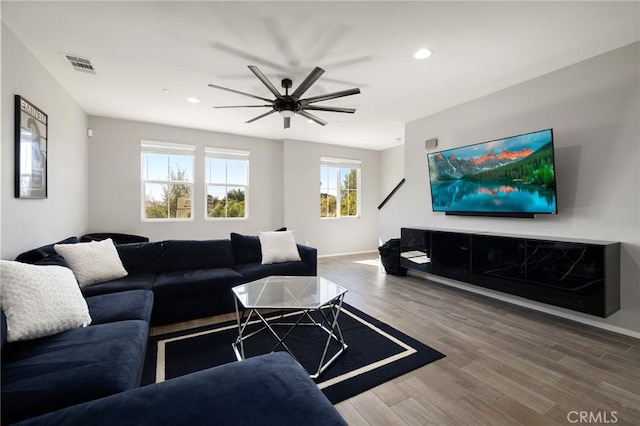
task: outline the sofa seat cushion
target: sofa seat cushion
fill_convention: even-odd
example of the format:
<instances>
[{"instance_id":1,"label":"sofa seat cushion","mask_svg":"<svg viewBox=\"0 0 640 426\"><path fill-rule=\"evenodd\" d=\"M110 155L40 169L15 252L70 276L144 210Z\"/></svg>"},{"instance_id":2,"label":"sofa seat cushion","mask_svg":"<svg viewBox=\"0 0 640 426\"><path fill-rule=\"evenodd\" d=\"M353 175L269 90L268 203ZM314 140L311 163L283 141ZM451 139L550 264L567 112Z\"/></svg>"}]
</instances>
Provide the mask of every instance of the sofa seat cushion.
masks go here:
<instances>
[{"instance_id":1,"label":"sofa seat cushion","mask_svg":"<svg viewBox=\"0 0 640 426\"><path fill-rule=\"evenodd\" d=\"M156 274L150 273L138 273L136 274L130 274L125 277L109 281L102 283L94 284L90 286L84 287L81 290L85 297L89 297L98 295L133 290L151 290L155 279Z\"/></svg>"},{"instance_id":2,"label":"sofa seat cushion","mask_svg":"<svg viewBox=\"0 0 640 426\"><path fill-rule=\"evenodd\" d=\"M293 261L291 262L287 262L271 264L251 263L237 265L235 269L244 276L247 281L251 281L266 277L275 275L310 276L315 275L306 263L299 261Z\"/></svg>"},{"instance_id":3,"label":"sofa seat cushion","mask_svg":"<svg viewBox=\"0 0 640 426\"><path fill-rule=\"evenodd\" d=\"M92 320L92 324L102 324L112 322L128 320L140 320L148 322L150 321L153 305L153 292L149 290L133 290L121 292L112 293L94 296L86 298L86 300Z\"/></svg>"},{"instance_id":4,"label":"sofa seat cushion","mask_svg":"<svg viewBox=\"0 0 640 426\"><path fill-rule=\"evenodd\" d=\"M285 352L277 352L201 371L70 408L29 420L24 425L108 426L115 425L212 425L228 426L245 425L283 425L328 426L347 425L345 421L303 369Z\"/></svg>"},{"instance_id":5,"label":"sofa seat cushion","mask_svg":"<svg viewBox=\"0 0 640 426\"><path fill-rule=\"evenodd\" d=\"M30 341L5 344L2 353L1 392L2 422L8 424L16 421L131 389L139 385L148 336L148 323L141 321L122 321L114 323L103 324L77 329Z\"/></svg>"},{"instance_id":6,"label":"sofa seat cushion","mask_svg":"<svg viewBox=\"0 0 640 426\"><path fill-rule=\"evenodd\" d=\"M159 274L156 278L153 289L156 299L164 299L180 297L185 297L194 298L201 296L215 295L221 293L227 292L234 286L245 282L244 277L232 268L215 268L213 269L200 269L185 271L170 272Z\"/></svg>"}]
</instances>

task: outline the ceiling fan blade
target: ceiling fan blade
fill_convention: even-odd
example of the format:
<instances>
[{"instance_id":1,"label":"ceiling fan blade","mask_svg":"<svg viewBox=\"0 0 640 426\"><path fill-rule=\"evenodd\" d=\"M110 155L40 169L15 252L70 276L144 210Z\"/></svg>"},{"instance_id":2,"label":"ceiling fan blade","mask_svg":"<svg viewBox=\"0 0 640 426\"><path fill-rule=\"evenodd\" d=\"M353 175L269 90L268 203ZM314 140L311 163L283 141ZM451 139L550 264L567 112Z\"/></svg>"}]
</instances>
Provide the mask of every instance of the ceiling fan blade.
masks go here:
<instances>
[{"instance_id":1,"label":"ceiling fan blade","mask_svg":"<svg viewBox=\"0 0 640 426\"><path fill-rule=\"evenodd\" d=\"M246 123L251 123L257 120L267 116L277 111L273 110L272 110L260 115L252 119L245 122Z\"/></svg>"},{"instance_id":2,"label":"ceiling fan blade","mask_svg":"<svg viewBox=\"0 0 640 426\"><path fill-rule=\"evenodd\" d=\"M319 67L315 67L314 69L296 89L291 95L294 98L299 99L320 77L325 71Z\"/></svg>"},{"instance_id":3,"label":"ceiling fan blade","mask_svg":"<svg viewBox=\"0 0 640 426\"><path fill-rule=\"evenodd\" d=\"M231 54L246 60L250 62L257 63L264 65L277 70L281 72L289 72L288 68L283 66L282 64L276 63L255 55L250 54L234 47L217 42L213 46L217 49Z\"/></svg>"},{"instance_id":4,"label":"ceiling fan blade","mask_svg":"<svg viewBox=\"0 0 640 426\"><path fill-rule=\"evenodd\" d=\"M327 124L327 122L303 110L298 110L297 113L308 119L309 119L323 126Z\"/></svg>"},{"instance_id":5,"label":"ceiling fan blade","mask_svg":"<svg viewBox=\"0 0 640 426\"><path fill-rule=\"evenodd\" d=\"M353 88L355 89L350 89L338 92L335 92L323 95L316 96L304 99L305 103L311 103L328 100L346 96L354 95L360 93L360 88Z\"/></svg>"},{"instance_id":6,"label":"ceiling fan blade","mask_svg":"<svg viewBox=\"0 0 640 426\"><path fill-rule=\"evenodd\" d=\"M307 110L315 110L332 112L351 113L355 113L356 109L352 108L333 107L327 106L322 106L306 105L308 106L303 106L302 109Z\"/></svg>"},{"instance_id":7,"label":"ceiling fan blade","mask_svg":"<svg viewBox=\"0 0 640 426\"><path fill-rule=\"evenodd\" d=\"M214 106L213 108L219 109L230 108L241 108L260 107L273 107L273 105L236 105L234 106Z\"/></svg>"},{"instance_id":8,"label":"ceiling fan blade","mask_svg":"<svg viewBox=\"0 0 640 426\"><path fill-rule=\"evenodd\" d=\"M251 65L247 67L256 75L256 76L272 93L276 98L280 98L282 96L278 90L276 88L260 70L255 66Z\"/></svg>"},{"instance_id":9,"label":"ceiling fan blade","mask_svg":"<svg viewBox=\"0 0 640 426\"><path fill-rule=\"evenodd\" d=\"M208 84L208 86L217 89L223 90L234 93L242 95L247 96L267 102L272 102L272 100L254 95L232 89L226 88L224 87L211 84Z\"/></svg>"},{"instance_id":10,"label":"ceiling fan blade","mask_svg":"<svg viewBox=\"0 0 640 426\"><path fill-rule=\"evenodd\" d=\"M283 118L284 122L284 127L285 129L290 128L290 124L291 118L289 117L285 117Z\"/></svg>"}]
</instances>

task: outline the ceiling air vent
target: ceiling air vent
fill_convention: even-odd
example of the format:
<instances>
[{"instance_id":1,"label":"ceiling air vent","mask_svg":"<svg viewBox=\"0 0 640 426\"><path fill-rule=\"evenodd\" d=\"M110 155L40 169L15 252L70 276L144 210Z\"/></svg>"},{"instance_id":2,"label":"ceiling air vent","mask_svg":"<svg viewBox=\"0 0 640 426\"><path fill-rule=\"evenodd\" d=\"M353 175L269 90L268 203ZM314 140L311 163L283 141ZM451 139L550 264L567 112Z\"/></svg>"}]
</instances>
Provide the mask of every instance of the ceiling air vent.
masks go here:
<instances>
[{"instance_id":1,"label":"ceiling air vent","mask_svg":"<svg viewBox=\"0 0 640 426\"><path fill-rule=\"evenodd\" d=\"M74 70L87 73L96 74L96 71L94 67L89 58L85 58L75 55L63 53L63 55L68 63Z\"/></svg>"}]
</instances>

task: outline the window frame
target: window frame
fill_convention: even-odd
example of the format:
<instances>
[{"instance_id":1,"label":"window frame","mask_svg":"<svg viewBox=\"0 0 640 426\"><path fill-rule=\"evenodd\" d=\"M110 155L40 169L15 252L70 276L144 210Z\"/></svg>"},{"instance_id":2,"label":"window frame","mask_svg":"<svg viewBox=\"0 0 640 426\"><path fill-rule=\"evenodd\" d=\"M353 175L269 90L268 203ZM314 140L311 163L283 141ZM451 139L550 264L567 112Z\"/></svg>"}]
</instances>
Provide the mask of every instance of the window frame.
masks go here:
<instances>
[{"instance_id":1,"label":"window frame","mask_svg":"<svg viewBox=\"0 0 640 426\"><path fill-rule=\"evenodd\" d=\"M328 157L320 157L320 189L319 194L321 195L323 190L322 181L322 169L325 167L337 168L337 187L336 210L336 216L322 216L320 211L320 220L351 219L362 217L362 213L361 195L362 189L361 168L362 160ZM340 207L342 199L341 194L342 189L341 188L342 184L340 176L343 169L356 170L357 187L356 190L356 204L357 214L345 216L341 214Z\"/></svg>"},{"instance_id":2,"label":"window frame","mask_svg":"<svg viewBox=\"0 0 640 426\"><path fill-rule=\"evenodd\" d=\"M203 164L204 176L203 180L204 184L204 217L205 221L240 221L249 219L250 207L249 197L250 191L250 151L234 149L209 147L204 147L204 155ZM244 190L245 201L244 210L244 217L209 217L208 213L208 192L209 186L220 186L231 187L242 187ZM229 183L228 176L225 177L226 182L213 182L208 181L207 164L207 160L212 158L226 160L235 160L246 161L246 184Z\"/></svg>"},{"instance_id":3,"label":"window frame","mask_svg":"<svg viewBox=\"0 0 640 426\"><path fill-rule=\"evenodd\" d=\"M140 184L141 182L140 197L141 206L140 213L142 222L156 223L179 222L190 222L194 221L195 166L195 162L196 146L188 144L164 142L148 140L140 140ZM146 215L146 183L171 185L172 184L181 184L190 186L190 209L191 215L187 218L170 217L164 218L148 218ZM150 154L191 156L191 181L171 181L168 175L167 180L155 179L145 179L144 173L145 167L145 154Z\"/></svg>"}]
</instances>

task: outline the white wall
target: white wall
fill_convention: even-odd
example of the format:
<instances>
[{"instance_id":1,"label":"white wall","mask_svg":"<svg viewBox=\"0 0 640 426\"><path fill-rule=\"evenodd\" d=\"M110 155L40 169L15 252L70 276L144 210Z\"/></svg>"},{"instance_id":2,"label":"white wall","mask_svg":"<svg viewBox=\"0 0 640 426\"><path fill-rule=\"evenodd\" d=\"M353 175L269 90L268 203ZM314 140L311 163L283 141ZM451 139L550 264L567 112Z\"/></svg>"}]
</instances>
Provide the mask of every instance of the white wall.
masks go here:
<instances>
[{"instance_id":1,"label":"white wall","mask_svg":"<svg viewBox=\"0 0 640 426\"><path fill-rule=\"evenodd\" d=\"M13 259L19 252L85 232L88 223L87 146L86 130L88 117L74 101L7 26L3 22L1 46L2 74L1 119L3 125L1 131L1 233L2 237L0 252L1 259ZM14 98L16 94L23 96L48 114L48 198L43 200L14 199Z\"/></svg>"},{"instance_id":2,"label":"white wall","mask_svg":"<svg viewBox=\"0 0 640 426\"><path fill-rule=\"evenodd\" d=\"M307 242L318 249L319 255L351 253L377 250L378 244L378 211L377 207L380 202L380 153L376 151L351 148L292 140L284 140L284 172L283 176L284 210L285 225L296 232L297 241ZM320 161L322 156L361 160L361 217L355 218L320 219L319 214Z\"/></svg>"},{"instance_id":3,"label":"white wall","mask_svg":"<svg viewBox=\"0 0 640 426\"><path fill-rule=\"evenodd\" d=\"M389 148L380 152L380 202L386 198L405 176L404 165L404 145L400 145L395 147ZM380 232L380 244L385 243L388 239L400 237L400 229L392 230L388 233L384 233ZM407 190L403 184L387 203L398 196L398 192ZM381 210L389 209L388 204L384 205Z\"/></svg>"},{"instance_id":4,"label":"white wall","mask_svg":"<svg viewBox=\"0 0 640 426\"><path fill-rule=\"evenodd\" d=\"M299 141L278 141L93 116L88 120L94 136L89 139L89 231L94 232L121 232L147 236L152 240L179 238L205 239L210 238L228 238L231 232L250 234L285 226L296 231L296 241L317 247L321 255L377 250L378 242L378 213L377 206L380 201L379 152ZM194 220L186 222L142 222L141 217L140 144L141 139L197 145L195 172ZM204 146L250 150L249 217L245 220L210 221L204 219L204 166L201 157ZM355 219L320 220L319 215L319 162L321 156L352 158L362 160L362 217Z\"/></svg>"},{"instance_id":5,"label":"white wall","mask_svg":"<svg viewBox=\"0 0 640 426\"><path fill-rule=\"evenodd\" d=\"M276 229L283 226L282 201L282 143L277 141L153 124L91 116L89 125L94 135L89 141L90 186L89 207L89 225L91 232L121 232L147 236L152 240L189 238L194 239L229 238L230 232L254 234L260 231ZM187 222L142 222L141 217L141 179L140 142L144 140L192 144L197 146L194 176L194 219ZM249 214L247 219L219 220L204 220L205 204L203 146L250 150L250 167L248 207Z\"/></svg>"},{"instance_id":6,"label":"white wall","mask_svg":"<svg viewBox=\"0 0 640 426\"><path fill-rule=\"evenodd\" d=\"M640 43L636 43L454 108L408 123L405 128L405 171L407 182L380 214L381 238L398 235L400 227L422 226L477 231L486 231L621 241L621 311L604 320L582 314L577 317L593 322L636 332L640 331L640 128L640 83L639 60ZM428 173L424 140L438 137L438 151L551 127L554 129L559 213L555 216L538 215L535 220L495 218L456 217L432 212L428 183ZM557 308L556 312L565 314L572 312Z\"/></svg>"}]
</instances>

